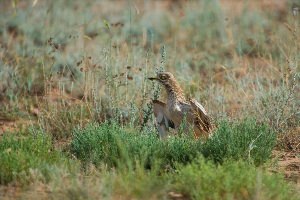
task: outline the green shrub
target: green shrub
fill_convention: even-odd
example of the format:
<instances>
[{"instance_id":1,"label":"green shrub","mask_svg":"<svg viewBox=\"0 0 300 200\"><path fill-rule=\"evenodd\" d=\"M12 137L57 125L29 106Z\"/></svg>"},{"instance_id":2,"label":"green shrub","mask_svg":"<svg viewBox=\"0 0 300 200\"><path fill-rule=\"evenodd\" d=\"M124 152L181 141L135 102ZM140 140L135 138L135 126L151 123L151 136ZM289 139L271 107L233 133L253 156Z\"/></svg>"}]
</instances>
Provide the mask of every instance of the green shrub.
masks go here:
<instances>
[{"instance_id":1,"label":"green shrub","mask_svg":"<svg viewBox=\"0 0 300 200\"><path fill-rule=\"evenodd\" d=\"M247 119L240 122L229 123L228 121L222 121L219 125L213 136L207 140L203 147L202 152L205 157L208 157L217 162L221 162L226 159L233 159L238 160L240 159L252 161L257 165L259 165L266 161L270 157L272 149L275 145L276 141L276 134L266 125L257 123L254 119Z\"/></svg>"},{"instance_id":2,"label":"green shrub","mask_svg":"<svg viewBox=\"0 0 300 200\"><path fill-rule=\"evenodd\" d=\"M180 163L187 164L200 154L210 158L216 162L222 162L228 158L237 160L241 159L246 160L252 159L255 164L259 165L266 161L270 155L276 139L275 135L266 125L260 125L253 120L246 120L232 124L226 122L222 122L214 135L205 142L199 140L195 140L188 137L172 137L166 140L159 140L154 133L143 134L139 134L132 132L120 127L116 124L105 123L100 125L92 124L83 129L78 129L74 132L74 136L70 148L72 153L85 164L92 163L96 165L105 164L111 167L121 165L119 164L132 165L138 161L147 168L151 168L155 164L159 163L162 168L174 167L175 163Z\"/></svg>"},{"instance_id":3,"label":"green shrub","mask_svg":"<svg viewBox=\"0 0 300 200\"><path fill-rule=\"evenodd\" d=\"M176 162L185 163L189 162L192 158L196 156L198 152L196 142L187 138L172 138L168 140L162 141L157 138L154 133L144 134L138 134L134 132L129 132L115 124L104 123L100 125L92 124L81 130L77 129L74 133L74 137L71 143L71 152L85 164L90 163L97 165L104 163L110 167L124 165L133 165L137 161L144 165L146 168L150 168L159 163L163 166L173 166Z\"/></svg>"},{"instance_id":4,"label":"green shrub","mask_svg":"<svg viewBox=\"0 0 300 200\"><path fill-rule=\"evenodd\" d=\"M115 157L119 154L117 146L116 141L112 132L116 130L117 127L112 127L109 129L108 125L102 125L102 126L91 124L85 128L81 130L76 129L74 132L74 137L71 143L71 152L76 155L77 158L86 163L91 162L94 164L99 164L101 161L106 163L109 165L113 165L115 162Z\"/></svg>"},{"instance_id":5,"label":"green shrub","mask_svg":"<svg viewBox=\"0 0 300 200\"><path fill-rule=\"evenodd\" d=\"M204 199L297 199L295 194L293 194L292 187L286 183L282 177L278 175L271 175L252 165L245 162L226 161L221 165L216 165L210 161L206 161L202 158L199 158L189 165L180 167L179 166L178 173L174 176L173 190L191 199L195 199L199 200Z\"/></svg>"},{"instance_id":6,"label":"green shrub","mask_svg":"<svg viewBox=\"0 0 300 200\"><path fill-rule=\"evenodd\" d=\"M177 171L165 173L157 169L148 170L137 163L134 168L124 168L113 170L108 170L104 167L99 170L92 169L84 174L76 174L75 176L59 177L49 183L51 192L48 193L50 199L121 199L152 199L178 199L174 196L181 197L180 199L245 199L261 199L265 200L270 199L297 199L297 194L294 186L286 183L281 175L273 175L261 168L255 168L255 166L246 162L227 160L221 165L215 165L215 163L200 156L194 160L191 164L177 166ZM39 187L33 187L33 191L27 192L31 198L35 194L40 196L41 192ZM20 199L28 199L24 197Z\"/></svg>"},{"instance_id":7,"label":"green shrub","mask_svg":"<svg viewBox=\"0 0 300 200\"><path fill-rule=\"evenodd\" d=\"M119 170L115 172L109 172L105 178L105 180L107 187L112 189L108 189L108 191L112 191L112 194L117 196L118 195L125 197L125 199L166 199L170 185L171 181L171 177L166 176L166 173L160 173L158 169L145 170L143 166L136 164L134 170L132 169Z\"/></svg>"},{"instance_id":8,"label":"green shrub","mask_svg":"<svg viewBox=\"0 0 300 200\"><path fill-rule=\"evenodd\" d=\"M21 136L9 135L5 135L1 138L0 145L0 184L6 184L14 180L23 182L24 183L30 179L32 175L36 176L38 175L42 175L41 179L48 181L51 175L55 173L56 164L60 165L65 164L66 167L68 167L70 163L60 152L53 150L52 144L49 138L42 134L38 134L36 135L32 135L25 137Z\"/></svg>"}]
</instances>

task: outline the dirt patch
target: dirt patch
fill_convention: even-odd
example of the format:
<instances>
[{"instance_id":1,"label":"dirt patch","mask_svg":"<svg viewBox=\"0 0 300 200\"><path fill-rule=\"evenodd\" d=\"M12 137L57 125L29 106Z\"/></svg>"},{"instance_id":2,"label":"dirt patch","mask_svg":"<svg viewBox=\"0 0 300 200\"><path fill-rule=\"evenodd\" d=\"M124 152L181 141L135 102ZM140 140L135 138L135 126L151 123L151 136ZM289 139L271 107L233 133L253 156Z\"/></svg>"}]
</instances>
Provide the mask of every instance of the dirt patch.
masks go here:
<instances>
[{"instance_id":1,"label":"dirt patch","mask_svg":"<svg viewBox=\"0 0 300 200\"><path fill-rule=\"evenodd\" d=\"M17 184L13 184L5 186L0 186L0 199L3 200L25 199L52 199L50 195L51 195L51 192L48 186L42 183L38 182L36 183L34 183L27 186L22 186Z\"/></svg>"},{"instance_id":2,"label":"dirt patch","mask_svg":"<svg viewBox=\"0 0 300 200\"><path fill-rule=\"evenodd\" d=\"M278 139L278 143L277 148L279 149L283 149L289 152L294 152L300 154L300 127L295 128L291 129L285 133L279 134Z\"/></svg>"},{"instance_id":3,"label":"dirt patch","mask_svg":"<svg viewBox=\"0 0 300 200\"><path fill-rule=\"evenodd\" d=\"M14 131L17 127L16 122L17 121L13 120L0 119L0 135L1 135L6 132L10 132Z\"/></svg>"},{"instance_id":4,"label":"dirt patch","mask_svg":"<svg viewBox=\"0 0 300 200\"><path fill-rule=\"evenodd\" d=\"M273 152L273 156L276 160L277 158L277 164L274 170L273 168L272 171L279 172L283 173L286 179L289 181L295 182L300 189L300 153L294 152L290 152L274 150Z\"/></svg>"},{"instance_id":5,"label":"dirt patch","mask_svg":"<svg viewBox=\"0 0 300 200\"><path fill-rule=\"evenodd\" d=\"M0 117L0 136L4 134L5 133L14 132L22 130L24 130L24 128L28 127L34 123L36 123L35 122L25 119L10 120L6 119L1 119Z\"/></svg>"}]
</instances>

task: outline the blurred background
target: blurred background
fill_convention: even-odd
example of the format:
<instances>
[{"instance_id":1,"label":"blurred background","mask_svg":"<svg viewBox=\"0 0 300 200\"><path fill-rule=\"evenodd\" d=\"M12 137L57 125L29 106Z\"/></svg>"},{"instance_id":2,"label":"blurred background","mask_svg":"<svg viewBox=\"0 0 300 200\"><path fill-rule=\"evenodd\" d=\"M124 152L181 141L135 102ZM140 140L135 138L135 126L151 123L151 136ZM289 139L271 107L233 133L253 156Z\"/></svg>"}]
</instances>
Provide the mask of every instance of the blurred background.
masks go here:
<instances>
[{"instance_id":1,"label":"blurred background","mask_svg":"<svg viewBox=\"0 0 300 200\"><path fill-rule=\"evenodd\" d=\"M51 1L33 0L2 0L0 4L0 118L3 131L13 129L19 125L39 122L43 128L62 137L76 124L82 126L91 121L103 122L105 119L116 118L120 123L129 124L135 127L153 126L150 99L158 98L161 88L145 79L160 70L166 70L172 72L181 84L187 96L195 97L204 105L215 120L226 118L236 119L250 116L267 123L280 132L288 132L299 133L299 45L299 1L277 0L254 0L250 1L228 0L219 1L215 0L149 0L109 1L104 0L94 1L90 0L84 1L62 0ZM159 98L164 99L163 92Z\"/></svg>"}]
</instances>

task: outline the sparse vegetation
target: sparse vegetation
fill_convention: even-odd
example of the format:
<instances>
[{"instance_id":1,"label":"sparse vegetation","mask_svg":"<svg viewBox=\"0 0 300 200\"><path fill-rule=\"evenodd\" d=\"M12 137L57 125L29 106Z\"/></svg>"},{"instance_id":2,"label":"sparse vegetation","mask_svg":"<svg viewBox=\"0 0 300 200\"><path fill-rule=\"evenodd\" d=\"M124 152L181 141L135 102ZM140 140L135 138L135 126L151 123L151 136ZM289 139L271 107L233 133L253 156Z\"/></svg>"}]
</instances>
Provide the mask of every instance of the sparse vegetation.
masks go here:
<instances>
[{"instance_id":1,"label":"sparse vegetation","mask_svg":"<svg viewBox=\"0 0 300 200\"><path fill-rule=\"evenodd\" d=\"M217 163L221 163L226 160L230 159L238 160L253 161L256 165L260 165L270 158L271 152L275 144L276 136L273 131L265 125L259 125L253 120L248 120L233 124L226 122L221 122L218 129L207 141L195 140L187 136L177 137L171 138L167 140L160 140L152 133L142 134L121 128L117 125L112 123L108 123L100 125L95 125L91 124L82 130L76 130L70 148L72 153L86 164L92 163L97 166L105 165L109 167L116 167L119 165L133 165L138 162L147 168L151 168L160 165L164 169L172 167L179 163L183 164L187 164L197 157L202 154L206 157L211 159Z\"/></svg>"},{"instance_id":2,"label":"sparse vegetation","mask_svg":"<svg viewBox=\"0 0 300 200\"><path fill-rule=\"evenodd\" d=\"M203 151L204 156L212 158L214 161L221 162L227 159L232 159L237 160L241 159L247 161L251 163L252 162L256 165L260 165L270 158L272 149L274 148L276 141L276 135L267 125L258 123L253 119L247 119L239 122L230 123L226 121L221 122L213 136L207 140L204 144Z\"/></svg>"},{"instance_id":3,"label":"sparse vegetation","mask_svg":"<svg viewBox=\"0 0 300 200\"><path fill-rule=\"evenodd\" d=\"M175 187L179 192L186 195L192 199L220 199L224 198L235 199L250 199L254 198L269 199L297 199L298 197L290 190L289 186L282 182L282 177L275 175L270 176L261 169L255 167L244 162L233 162L228 160L222 165L215 165L209 161L205 161L202 157L202 159L196 159L193 163L178 170L178 174L175 175L176 182Z\"/></svg>"},{"instance_id":4,"label":"sparse vegetation","mask_svg":"<svg viewBox=\"0 0 300 200\"><path fill-rule=\"evenodd\" d=\"M190 1L111 1L107 0L97 1L26 1L4 0L0 2L0 198L42 199L150 199L297 199L299 195L300 122L300 81L299 68L300 50L299 27L300 19L299 2L292 0L283 0L279 2L255 1L220 1L212 0ZM164 70L171 71L184 88L187 97L193 96L203 104L217 125L213 135L206 140L197 140L181 134L162 140L158 139L152 114L151 99L164 99L165 95L159 86L146 78Z\"/></svg>"},{"instance_id":5,"label":"sparse vegetation","mask_svg":"<svg viewBox=\"0 0 300 200\"><path fill-rule=\"evenodd\" d=\"M71 171L71 165L76 163L70 160L60 152L54 149L51 143L50 138L42 133L38 133L34 134L32 133L26 136L22 135L5 135L1 138L0 145L0 164L0 184L7 184L13 181L17 181L24 184L29 182L33 179L39 179L46 182L56 173L61 173L59 172L64 170Z\"/></svg>"}]
</instances>

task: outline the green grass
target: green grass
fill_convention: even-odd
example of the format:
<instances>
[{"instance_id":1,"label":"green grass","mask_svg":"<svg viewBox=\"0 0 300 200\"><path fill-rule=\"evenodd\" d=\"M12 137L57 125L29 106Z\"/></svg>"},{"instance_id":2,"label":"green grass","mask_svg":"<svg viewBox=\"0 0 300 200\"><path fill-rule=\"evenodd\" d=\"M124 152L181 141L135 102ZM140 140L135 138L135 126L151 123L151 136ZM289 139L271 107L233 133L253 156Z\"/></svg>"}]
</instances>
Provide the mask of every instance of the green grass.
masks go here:
<instances>
[{"instance_id":1,"label":"green grass","mask_svg":"<svg viewBox=\"0 0 300 200\"><path fill-rule=\"evenodd\" d=\"M84 163L91 163L96 165L103 164L113 167L127 162L131 164L138 162L142 163L149 168L159 162L162 168L174 167L175 163L180 163L187 164L200 154L201 154L221 164L225 159L243 160L253 162L257 165L261 165L270 157L272 148L274 147L276 139L276 135L268 126L259 124L255 120L248 119L232 124L225 121L220 124L214 135L205 142L186 137L175 137L165 140L159 140L154 133L140 134L134 131L129 131L114 124L107 123L99 125L92 124L83 129L78 129L74 132L74 136L70 148L73 154Z\"/></svg>"},{"instance_id":2,"label":"green grass","mask_svg":"<svg viewBox=\"0 0 300 200\"><path fill-rule=\"evenodd\" d=\"M27 136L19 135L7 134L2 137L0 141L0 184L5 184L9 183L13 181L17 181L22 183L26 183L32 179L36 178L39 179L39 178L43 181L48 181L53 175L61 170L65 169L71 169L71 163L75 164L60 152L54 149L48 136L42 133L35 134L31 134Z\"/></svg>"},{"instance_id":3,"label":"green grass","mask_svg":"<svg viewBox=\"0 0 300 200\"><path fill-rule=\"evenodd\" d=\"M135 131L129 131L114 124L105 123L100 125L92 124L84 129L74 131L74 137L71 143L70 149L73 154L85 164L91 163L97 166L104 164L110 167L121 166L132 166L137 162L141 164L146 168L151 168L156 165L160 165L162 168L174 166L175 162L188 163L199 153L201 142L197 142L187 138L179 138L175 137L165 141L159 140L155 133L149 132L146 134L140 134Z\"/></svg>"},{"instance_id":4,"label":"green grass","mask_svg":"<svg viewBox=\"0 0 300 200\"><path fill-rule=\"evenodd\" d=\"M222 121L219 125L213 136L203 145L202 152L205 157L208 157L217 162L221 162L225 159L229 159L240 160L238 159L247 160L250 162L254 162L255 165L260 165L270 158L271 152L274 147L276 143L276 135L274 131L269 127L265 124L261 124L257 122L253 119L246 119L239 122L234 122Z\"/></svg>"},{"instance_id":5,"label":"green grass","mask_svg":"<svg viewBox=\"0 0 300 200\"><path fill-rule=\"evenodd\" d=\"M169 172L162 172L158 169L147 170L142 166L136 163L133 168L119 168L114 170L110 170L104 167L97 171L93 169L88 171L87 175L83 177L79 175L58 181L59 184L52 187L51 198L59 198L68 199L81 198L94 199L105 198L112 199L120 197L123 199L168 199L175 194L179 195L184 199L195 199L199 200L206 199L237 199L292 200L298 199L298 193L294 187L286 182L281 175L271 174L263 168L258 168L253 165L243 161L226 160L222 165L217 165L201 156L196 158L188 165L177 165L175 171Z\"/></svg>"},{"instance_id":6,"label":"green grass","mask_svg":"<svg viewBox=\"0 0 300 200\"><path fill-rule=\"evenodd\" d=\"M297 199L297 193L290 188L289 185L284 182L283 177L276 175L270 175L265 171L250 164L245 162L228 160L221 165L216 165L213 163L202 158L200 158L195 160L192 164L180 168L175 176L174 189L178 192L184 194L191 199L195 199L199 200L204 199L268 199Z\"/></svg>"},{"instance_id":7,"label":"green grass","mask_svg":"<svg viewBox=\"0 0 300 200\"><path fill-rule=\"evenodd\" d=\"M25 183L40 181L45 184L50 192L46 192L47 197L68 199L81 198L95 199L100 197L105 198L114 198L121 196L127 199L167 199L173 194L177 194L189 199L251 199L255 198L266 199L297 199L297 194L294 190L294 186L287 184L282 176L267 172L264 163L269 159L270 153L275 141L275 135L266 125L260 124L251 118L246 120L233 123L225 121L220 123L214 135L205 142L187 137L173 137L160 141L154 133L146 131L142 134L133 129L129 129L120 126L114 122L108 122L101 124L91 124L84 128L75 130L70 146L63 152L54 149L50 137L43 133L34 133L34 131L24 133L5 135L1 138L0 147L0 166L1 184L7 184L12 182ZM27 188L33 198L40 192L34 186ZM77 164L77 159L82 162L84 169L80 171ZM250 153L250 159L248 152L250 143L256 146ZM27 193L22 193L25 199ZM263 142L256 142L260 138Z\"/></svg>"}]
</instances>

